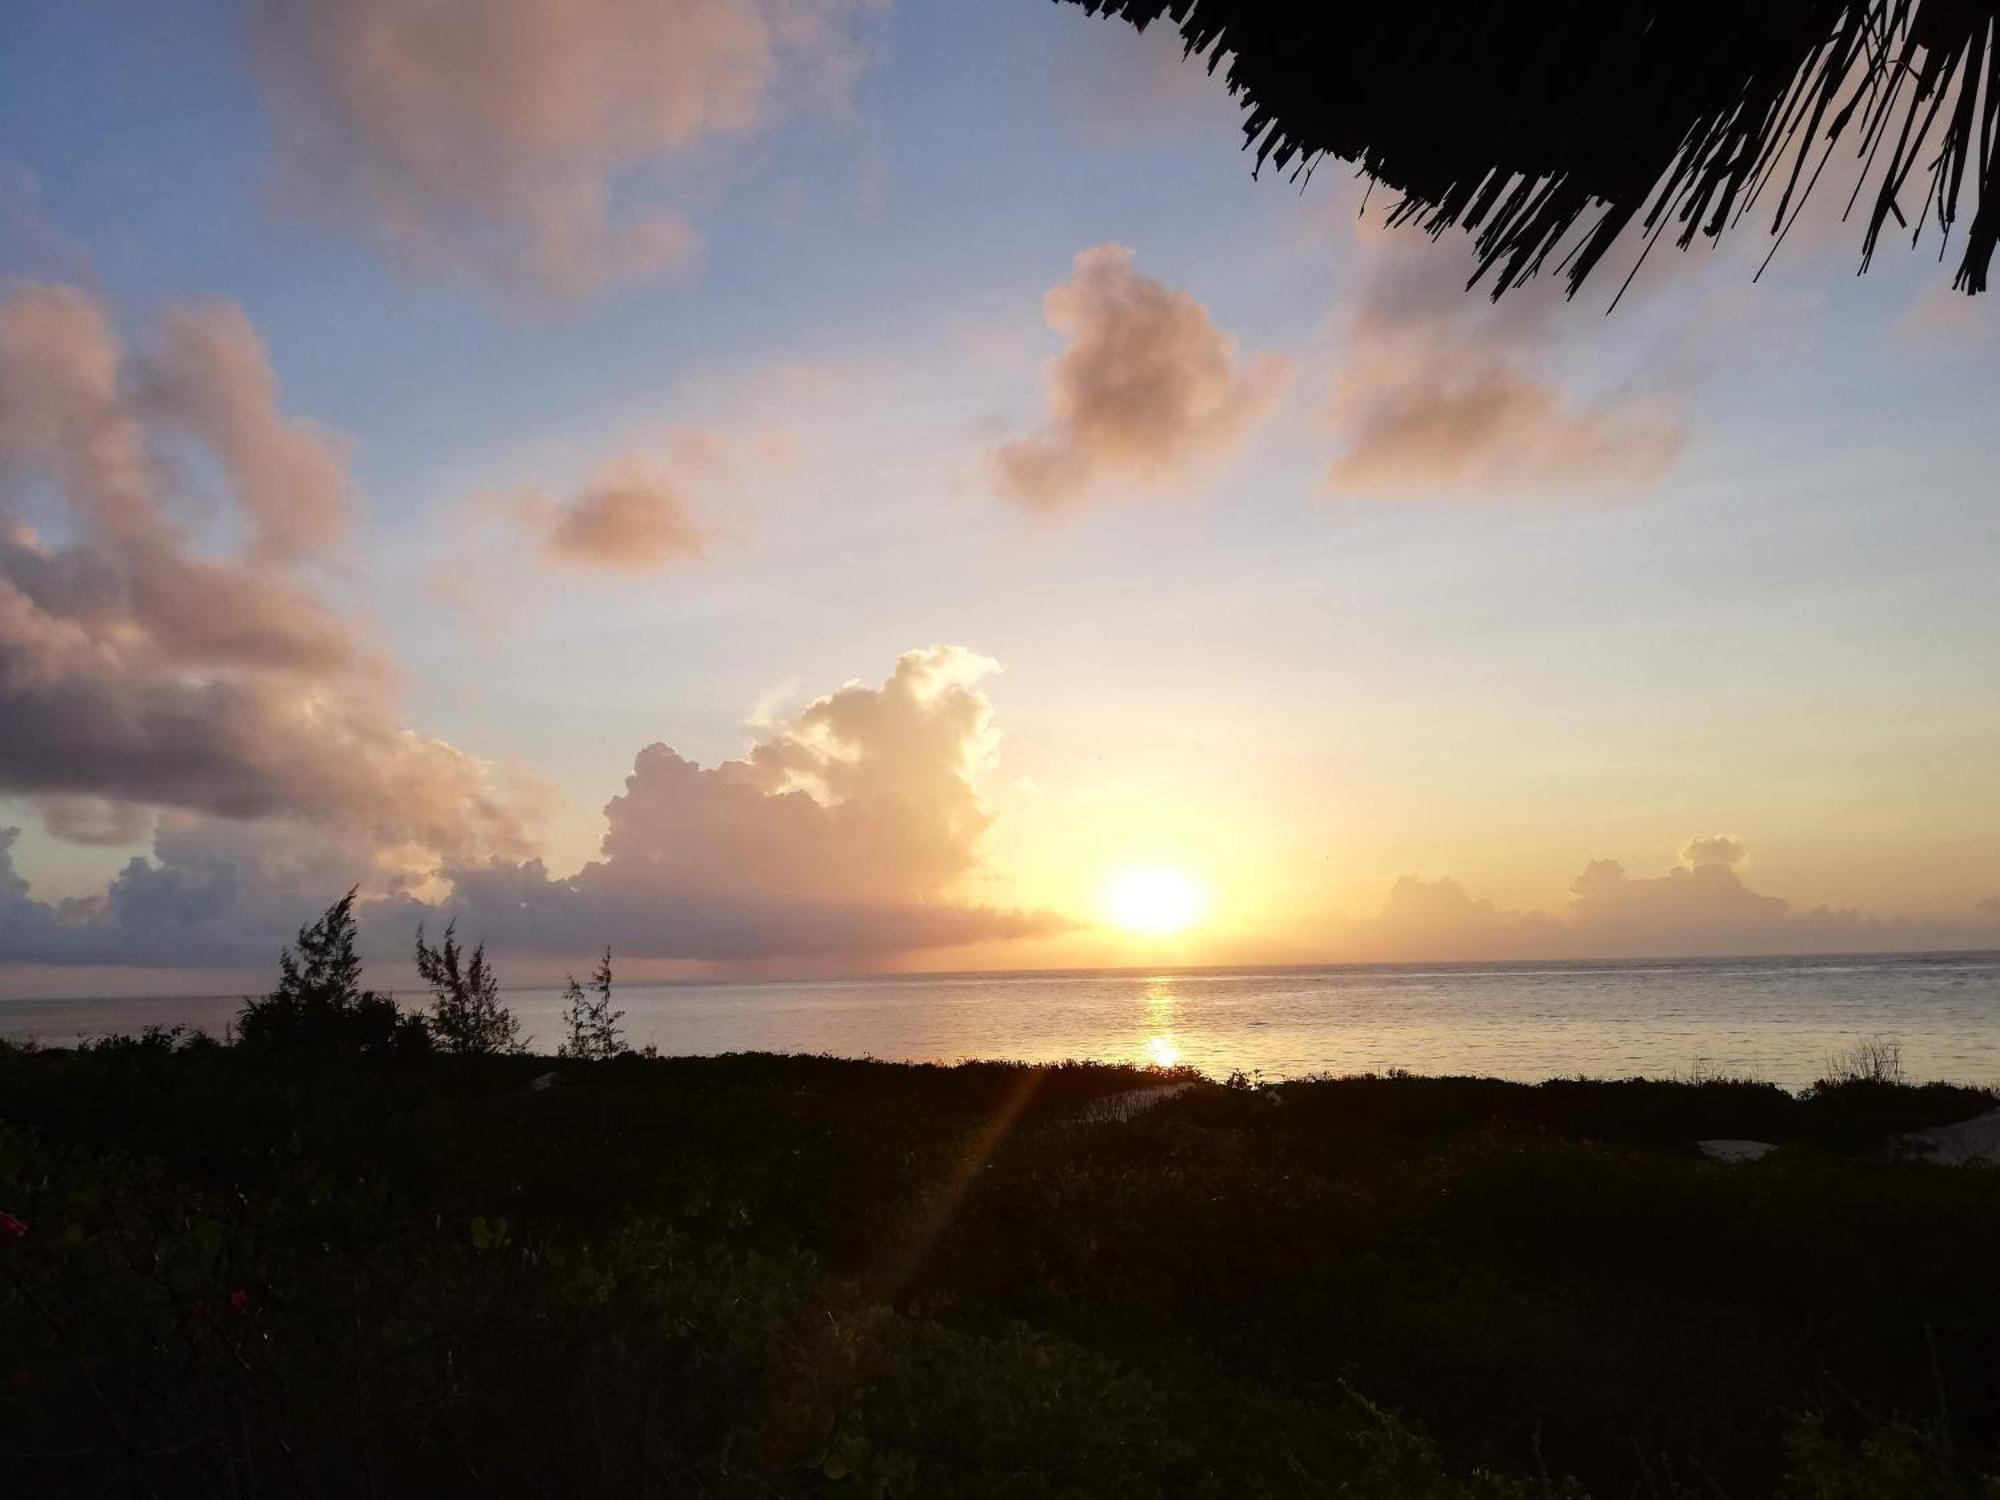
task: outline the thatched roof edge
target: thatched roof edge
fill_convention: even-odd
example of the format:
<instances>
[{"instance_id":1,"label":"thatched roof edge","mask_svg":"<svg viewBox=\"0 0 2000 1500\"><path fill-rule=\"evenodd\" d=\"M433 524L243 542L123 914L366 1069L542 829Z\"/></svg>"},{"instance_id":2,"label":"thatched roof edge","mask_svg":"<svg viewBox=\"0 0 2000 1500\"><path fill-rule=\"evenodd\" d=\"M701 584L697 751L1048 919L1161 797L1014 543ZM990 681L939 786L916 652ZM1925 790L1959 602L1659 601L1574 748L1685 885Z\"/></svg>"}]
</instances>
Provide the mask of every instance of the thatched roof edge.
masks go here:
<instances>
[{"instance_id":1,"label":"thatched roof edge","mask_svg":"<svg viewBox=\"0 0 2000 1500\"><path fill-rule=\"evenodd\" d=\"M1699 234L1718 238L1756 210L1781 242L1836 153L1845 153L1855 182L1849 210L1862 205L1861 268L1865 270L1885 230L1939 236L1941 257L1971 200L1953 285L1969 294L1984 291L2000 230L2000 0L1546 0L1535 6L1344 5L1314 0L1065 0L1144 29L1165 19L1245 105L1244 134L1258 165L1301 174L1331 156L1403 195L1391 217L1440 233L1456 225L1471 232L1494 296L1543 269L1554 253L1573 293L1635 222L1648 248L1668 233L1684 248Z\"/></svg>"}]
</instances>

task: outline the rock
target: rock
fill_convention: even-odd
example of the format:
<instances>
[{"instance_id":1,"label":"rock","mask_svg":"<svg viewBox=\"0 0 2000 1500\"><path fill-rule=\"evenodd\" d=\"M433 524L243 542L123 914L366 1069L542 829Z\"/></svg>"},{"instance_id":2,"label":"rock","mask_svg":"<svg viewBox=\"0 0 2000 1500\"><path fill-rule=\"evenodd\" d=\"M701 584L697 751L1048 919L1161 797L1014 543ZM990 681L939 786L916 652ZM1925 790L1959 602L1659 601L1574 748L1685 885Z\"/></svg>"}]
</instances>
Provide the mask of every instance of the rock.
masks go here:
<instances>
[{"instance_id":1,"label":"rock","mask_svg":"<svg viewBox=\"0 0 2000 1500\"><path fill-rule=\"evenodd\" d=\"M1698 1141L1697 1146L1703 1155L1711 1160L1727 1163L1742 1163L1756 1161L1776 1149L1773 1143L1752 1140L1730 1139L1710 1139Z\"/></svg>"},{"instance_id":2,"label":"rock","mask_svg":"<svg viewBox=\"0 0 2000 1500\"><path fill-rule=\"evenodd\" d=\"M532 1078L526 1087L529 1092L541 1092L556 1086L560 1081L560 1074L556 1071L549 1071Z\"/></svg>"},{"instance_id":3,"label":"rock","mask_svg":"<svg viewBox=\"0 0 2000 1500\"><path fill-rule=\"evenodd\" d=\"M1193 1086L1191 1082L1179 1082L1132 1090L1103 1097L1092 1103L1082 1114L1086 1121L1097 1123L1129 1120Z\"/></svg>"},{"instance_id":4,"label":"rock","mask_svg":"<svg viewBox=\"0 0 2000 1500\"><path fill-rule=\"evenodd\" d=\"M1890 1144L1892 1154L1903 1158L1929 1161L1944 1165L2000 1164L2000 1108L1955 1124L1906 1133L1893 1138Z\"/></svg>"}]
</instances>

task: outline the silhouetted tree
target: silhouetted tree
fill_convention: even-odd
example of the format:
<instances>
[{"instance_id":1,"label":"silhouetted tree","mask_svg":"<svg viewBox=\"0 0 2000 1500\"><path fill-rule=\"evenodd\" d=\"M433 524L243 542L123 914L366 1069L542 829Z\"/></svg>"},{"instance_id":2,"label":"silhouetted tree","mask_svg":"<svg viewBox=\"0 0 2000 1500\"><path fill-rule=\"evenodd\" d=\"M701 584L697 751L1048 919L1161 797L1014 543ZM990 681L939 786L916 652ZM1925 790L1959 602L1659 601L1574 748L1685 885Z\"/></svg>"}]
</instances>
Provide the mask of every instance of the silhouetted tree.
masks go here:
<instances>
[{"instance_id":1,"label":"silhouetted tree","mask_svg":"<svg viewBox=\"0 0 2000 1500\"><path fill-rule=\"evenodd\" d=\"M625 1051L624 1040L618 1024L625 1012L611 1009L613 985L611 953L607 947L594 971L588 991L570 975L564 991L566 1040L558 1047L558 1056L589 1060L598 1060L616 1056Z\"/></svg>"},{"instance_id":2,"label":"silhouetted tree","mask_svg":"<svg viewBox=\"0 0 2000 1500\"><path fill-rule=\"evenodd\" d=\"M448 925L441 946L427 945L421 925L416 936L416 967L421 978L431 987L434 998L428 1021L435 1040L443 1050L463 1054L496 1054L524 1051L518 1040L519 1022L499 1000L497 978L485 959L483 941L466 957L455 939L455 922Z\"/></svg>"},{"instance_id":3,"label":"silhouetted tree","mask_svg":"<svg viewBox=\"0 0 2000 1500\"><path fill-rule=\"evenodd\" d=\"M353 911L358 889L352 888L316 922L299 930L295 946L281 952L279 984L267 997L246 1000L237 1017L237 1039L247 1046L358 1053L368 1051L421 1050L429 1040L421 1017L400 1013L392 997L361 989L362 964L355 947L358 928Z\"/></svg>"}]
</instances>

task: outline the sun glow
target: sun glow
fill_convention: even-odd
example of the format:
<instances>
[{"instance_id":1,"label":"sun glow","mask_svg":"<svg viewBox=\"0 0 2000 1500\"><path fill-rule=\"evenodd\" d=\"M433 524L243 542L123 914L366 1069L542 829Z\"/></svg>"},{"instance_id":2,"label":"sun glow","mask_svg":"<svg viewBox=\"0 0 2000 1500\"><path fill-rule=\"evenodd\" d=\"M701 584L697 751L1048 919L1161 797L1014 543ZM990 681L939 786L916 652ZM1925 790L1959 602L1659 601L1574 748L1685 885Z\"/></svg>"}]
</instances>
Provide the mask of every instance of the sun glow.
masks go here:
<instances>
[{"instance_id":1,"label":"sun glow","mask_svg":"<svg viewBox=\"0 0 2000 1500\"><path fill-rule=\"evenodd\" d=\"M1207 914L1212 896L1206 886L1183 871L1168 866L1143 866L1118 870L1107 879L1101 904L1107 921L1132 933L1150 937L1178 935L1200 922Z\"/></svg>"}]
</instances>

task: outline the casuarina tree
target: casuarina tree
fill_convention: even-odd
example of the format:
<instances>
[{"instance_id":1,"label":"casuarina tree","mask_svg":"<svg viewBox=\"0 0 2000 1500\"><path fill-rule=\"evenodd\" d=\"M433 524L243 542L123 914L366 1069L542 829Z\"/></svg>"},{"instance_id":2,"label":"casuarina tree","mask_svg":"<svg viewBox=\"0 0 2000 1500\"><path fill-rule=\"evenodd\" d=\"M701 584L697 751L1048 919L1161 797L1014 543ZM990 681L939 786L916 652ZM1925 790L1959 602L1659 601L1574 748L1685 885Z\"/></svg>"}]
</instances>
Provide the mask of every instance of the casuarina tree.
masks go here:
<instances>
[{"instance_id":1,"label":"casuarina tree","mask_svg":"<svg viewBox=\"0 0 2000 1500\"><path fill-rule=\"evenodd\" d=\"M356 950L358 927L353 912L358 890L352 888L317 921L299 931L295 945L281 952L279 984L267 997L246 999L235 1024L239 1041L248 1046L352 1053L420 1047L425 1040L421 1018L400 1014L392 998L361 988L362 963Z\"/></svg>"},{"instance_id":2,"label":"casuarina tree","mask_svg":"<svg viewBox=\"0 0 2000 1500\"><path fill-rule=\"evenodd\" d=\"M587 990L572 975L568 976L564 994L565 1039L558 1049L558 1056L588 1060L599 1060L619 1055L625 1050L623 1035L618 1023L626 1012L612 1009L613 976L610 951L607 947L596 967Z\"/></svg>"},{"instance_id":3,"label":"casuarina tree","mask_svg":"<svg viewBox=\"0 0 2000 1500\"><path fill-rule=\"evenodd\" d=\"M432 990L433 1002L428 1019L436 1044L444 1051L463 1054L495 1054L521 1051L518 1020L499 999L497 977L485 959L483 941L467 957L455 939L455 922L447 926L441 946L429 946L420 925L416 939L416 965L419 975Z\"/></svg>"}]
</instances>

